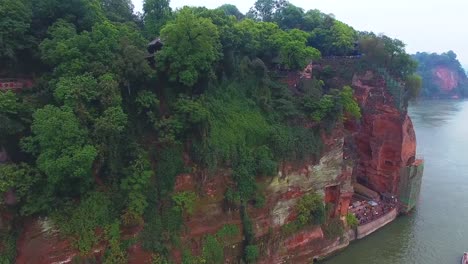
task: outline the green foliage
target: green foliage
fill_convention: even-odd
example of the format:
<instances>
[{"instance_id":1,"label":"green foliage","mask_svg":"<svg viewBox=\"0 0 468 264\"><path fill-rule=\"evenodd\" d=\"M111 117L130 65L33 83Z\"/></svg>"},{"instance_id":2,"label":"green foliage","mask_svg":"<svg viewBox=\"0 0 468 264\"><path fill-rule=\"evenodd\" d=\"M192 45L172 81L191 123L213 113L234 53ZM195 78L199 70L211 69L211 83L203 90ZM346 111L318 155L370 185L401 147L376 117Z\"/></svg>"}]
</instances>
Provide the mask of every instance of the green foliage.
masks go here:
<instances>
[{"instance_id":1,"label":"green foliage","mask_svg":"<svg viewBox=\"0 0 468 264\"><path fill-rule=\"evenodd\" d=\"M341 104L342 104L344 112L347 113L353 117L357 119L361 119L361 113L360 108L353 96L353 91L351 87L347 86L346 85L340 93Z\"/></svg>"},{"instance_id":2,"label":"green foliage","mask_svg":"<svg viewBox=\"0 0 468 264\"><path fill-rule=\"evenodd\" d=\"M128 83L137 83L146 79L149 74L150 69L148 63L143 59L145 52L143 49L145 42L140 33L130 24L113 24L107 21L93 25L91 32L85 31L78 34L74 26L61 20L49 28L49 32L50 38L46 39L40 44L40 48L43 60L47 63L56 67L54 74L61 77L81 75L87 73L92 73L94 77L100 76L106 74L113 74L117 79L117 83L120 84L127 82L127 89L130 89Z\"/></svg>"},{"instance_id":3,"label":"green foliage","mask_svg":"<svg viewBox=\"0 0 468 264\"><path fill-rule=\"evenodd\" d=\"M416 74L412 74L412 75L407 76L405 81L406 89L409 94L410 95L408 95L410 99L415 99L419 96L422 86L422 77Z\"/></svg>"},{"instance_id":4,"label":"green foliage","mask_svg":"<svg viewBox=\"0 0 468 264\"><path fill-rule=\"evenodd\" d=\"M322 149L322 142L318 131L312 128L305 128L301 126L285 126L281 125L273 128L270 138L273 149L272 150L276 159L285 160L302 160L313 157L318 157Z\"/></svg>"},{"instance_id":5,"label":"green foliage","mask_svg":"<svg viewBox=\"0 0 468 264\"><path fill-rule=\"evenodd\" d=\"M354 48L354 44L357 39L357 33L353 28L329 16L324 14L317 10L311 10L306 13L306 24L310 23L311 28L313 28L309 44L318 49L324 56L328 56L332 55L339 56L347 55L353 52Z\"/></svg>"},{"instance_id":6,"label":"green foliage","mask_svg":"<svg viewBox=\"0 0 468 264\"><path fill-rule=\"evenodd\" d=\"M118 222L114 222L106 227L105 232L105 236L109 243L109 247L104 256L104 264L123 264L128 262L125 251L122 249L121 245L120 226Z\"/></svg>"},{"instance_id":7,"label":"green foliage","mask_svg":"<svg viewBox=\"0 0 468 264\"><path fill-rule=\"evenodd\" d=\"M62 109L49 105L36 111L33 116L34 120L31 128L33 136L27 138L22 142L25 150L33 154L37 155L37 167L47 176L48 188L52 194L57 193L68 196L73 196L88 191L93 180L91 175L92 165L97 154L96 149L87 143L87 133L80 125L75 115L67 108Z\"/></svg>"},{"instance_id":8,"label":"green foliage","mask_svg":"<svg viewBox=\"0 0 468 264\"><path fill-rule=\"evenodd\" d=\"M331 218L329 222L323 225L322 226L323 231L326 238L331 239L333 239L341 236L344 234L344 230L343 223L339 218Z\"/></svg>"},{"instance_id":9,"label":"green foliage","mask_svg":"<svg viewBox=\"0 0 468 264\"><path fill-rule=\"evenodd\" d=\"M145 90L141 90L138 94L135 100L135 101L138 106L138 112L140 113L144 111L145 110L149 110L154 109L154 108L159 106L160 102L157 98L155 94L153 92Z\"/></svg>"},{"instance_id":10,"label":"green foliage","mask_svg":"<svg viewBox=\"0 0 468 264\"><path fill-rule=\"evenodd\" d=\"M16 239L15 234L11 231L6 231L2 230L4 231L0 231L0 263L3 264L15 263L16 251Z\"/></svg>"},{"instance_id":11,"label":"green foliage","mask_svg":"<svg viewBox=\"0 0 468 264\"><path fill-rule=\"evenodd\" d=\"M204 238L203 242L202 251L202 256L206 263L213 264L219 264L224 263L224 250L223 246L216 237L212 235L209 235Z\"/></svg>"},{"instance_id":12,"label":"green foliage","mask_svg":"<svg viewBox=\"0 0 468 264\"><path fill-rule=\"evenodd\" d=\"M225 199L229 202L234 205L240 205L240 196L239 192L238 192L231 188L228 188L225 194L224 195Z\"/></svg>"},{"instance_id":13,"label":"green foliage","mask_svg":"<svg viewBox=\"0 0 468 264\"><path fill-rule=\"evenodd\" d=\"M263 208L265 205L266 201L266 197L262 194L257 192L254 199L254 204L255 208Z\"/></svg>"},{"instance_id":14,"label":"green foliage","mask_svg":"<svg viewBox=\"0 0 468 264\"><path fill-rule=\"evenodd\" d=\"M175 208L180 211L186 213L190 215L193 214L195 208L197 197L195 193L193 192L181 192L172 195L172 200L173 200L175 204Z\"/></svg>"},{"instance_id":15,"label":"green foliage","mask_svg":"<svg viewBox=\"0 0 468 264\"><path fill-rule=\"evenodd\" d=\"M122 180L121 184L121 188L128 194L126 217L123 219L134 220L140 219L148 205L148 202L146 198L146 191L148 190L149 182L153 174L150 162L147 153L142 152L132 163L128 171L128 176ZM124 221L125 224L131 224L132 221ZM137 224L143 221L138 221L134 224Z\"/></svg>"},{"instance_id":16,"label":"green foliage","mask_svg":"<svg viewBox=\"0 0 468 264\"><path fill-rule=\"evenodd\" d=\"M14 190L21 207L21 213L27 215L48 209L50 208L49 200L43 196L39 197L42 185L42 176L37 170L37 169L24 163L19 164L4 164L0 165L0 195L2 195L10 189Z\"/></svg>"},{"instance_id":17,"label":"green foliage","mask_svg":"<svg viewBox=\"0 0 468 264\"><path fill-rule=\"evenodd\" d=\"M272 21L274 15L280 8L284 7L287 3L287 1L281 0L257 0L247 14L247 17L268 22Z\"/></svg>"},{"instance_id":18,"label":"green foliage","mask_svg":"<svg viewBox=\"0 0 468 264\"><path fill-rule=\"evenodd\" d=\"M168 255L168 245L173 244L176 237L177 239L183 223L182 212L176 208L173 207L157 212L152 208L148 208L145 217L145 225L143 230L140 234L140 238L142 242L142 247L147 250L166 256Z\"/></svg>"},{"instance_id":19,"label":"green foliage","mask_svg":"<svg viewBox=\"0 0 468 264\"><path fill-rule=\"evenodd\" d=\"M131 0L101 0L101 5L104 12L107 18L112 21L119 22L125 22L132 21L134 17L133 14L133 9L134 7Z\"/></svg>"},{"instance_id":20,"label":"green foliage","mask_svg":"<svg viewBox=\"0 0 468 264\"><path fill-rule=\"evenodd\" d=\"M245 148L239 148L236 160L233 166L232 177L236 185L239 195L241 203L249 200L254 197L257 187L255 180L255 173L256 165L252 156L251 152Z\"/></svg>"},{"instance_id":21,"label":"green foliage","mask_svg":"<svg viewBox=\"0 0 468 264\"><path fill-rule=\"evenodd\" d=\"M235 237L239 235L240 234L240 230L239 229L236 225L232 224L225 224L216 234L216 236L219 240L224 241Z\"/></svg>"},{"instance_id":22,"label":"green foliage","mask_svg":"<svg viewBox=\"0 0 468 264\"><path fill-rule=\"evenodd\" d=\"M172 81L176 81L186 86L191 87L197 83L201 77L212 77L214 64L220 57L220 46L218 30L214 24L208 19L196 16L190 8L182 8L179 12L174 20L167 23L161 31L161 37L164 42L163 48L158 54L158 64L160 70L167 73Z\"/></svg>"},{"instance_id":23,"label":"green foliage","mask_svg":"<svg viewBox=\"0 0 468 264\"><path fill-rule=\"evenodd\" d=\"M276 13L274 17L275 22L283 29L291 29L300 28L302 29L304 25L304 10L288 2L286 2L285 6L279 9Z\"/></svg>"},{"instance_id":24,"label":"green foliage","mask_svg":"<svg viewBox=\"0 0 468 264\"><path fill-rule=\"evenodd\" d=\"M417 74L421 76L422 80L421 95L425 97L443 97L448 96L442 90L439 83L437 82L437 78L433 72L441 68L447 69L457 75L458 82L456 87L453 87L454 91L466 96L466 90L467 86L466 79L466 73L460 62L457 58L457 56L453 51L449 51L440 54L434 53L419 52L412 56L418 63ZM414 95L418 93L418 89L408 89L409 93L410 99L415 99ZM411 86L416 87L419 85L417 79L416 81L415 76L411 77L408 77L413 79L410 83Z\"/></svg>"},{"instance_id":25,"label":"green foliage","mask_svg":"<svg viewBox=\"0 0 468 264\"><path fill-rule=\"evenodd\" d=\"M418 64L405 51L405 44L400 40L391 38L384 35L376 35L372 33L365 33L360 36L359 45L361 52L365 54L364 59L367 63L386 68L390 73L398 78L403 78L415 72Z\"/></svg>"},{"instance_id":26,"label":"green foliage","mask_svg":"<svg viewBox=\"0 0 468 264\"><path fill-rule=\"evenodd\" d=\"M28 48L32 43L32 39L29 33L32 20L32 13L27 1L23 0L0 0L0 39L2 40L0 43L0 61L5 68L8 64L3 64L6 62L12 64L14 63L19 53Z\"/></svg>"},{"instance_id":27,"label":"green foliage","mask_svg":"<svg viewBox=\"0 0 468 264\"><path fill-rule=\"evenodd\" d=\"M111 202L108 196L101 192L92 192L83 199L78 206L71 205L65 208L64 210L56 212L53 217L54 221L59 227L64 234L72 237L73 246L83 254L90 253L91 249L99 241L99 237L96 234L96 228L105 226L111 223L114 215Z\"/></svg>"},{"instance_id":28,"label":"green foliage","mask_svg":"<svg viewBox=\"0 0 468 264\"><path fill-rule=\"evenodd\" d=\"M297 219L300 224L303 225L311 224L316 225L323 224L325 221L325 207L323 202L323 198L319 195L315 193L311 193L303 196L296 204L296 208L298 215Z\"/></svg>"},{"instance_id":29,"label":"green foliage","mask_svg":"<svg viewBox=\"0 0 468 264\"><path fill-rule=\"evenodd\" d=\"M160 193L160 197L168 197L167 195L172 192L175 183L175 179L177 175L185 171L185 167L183 159L183 155L181 146L177 145L173 145L160 150L156 155L157 162L156 167L156 177L157 187Z\"/></svg>"},{"instance_id":30,"label":"green foliage","mask_svg":"<svg viewBox=\"0 0 468 264\"><path fill-rule=\"evenodd\" d=\"M245 146L260 146L269 133L269 125L258 109L236 91L234 90L237 86L231 85L221 94L216 94L216 96L211 96L206 99L206 107L210 113L209 127L210 127L209 133L204 144L205 148L203 152L206 161L210 167L215 167L229 161L233 161L238 155L238 148Z\"/></svg>"},{"instance_id":31,"label":"green foliage","mask_svg":"<svg viewBox=\"0 0 468 264\"><path fill-rule=\"evenodd\" d=\"M330 95L324 95L318 102L314 102L313 105L306 107L311 107L313 110L312 114L311 112L311 117L314 121L319 122L323 119L329 114L333 112L335 104L334 96Z\"/></svg>"},{"instance_id":32,"label":"green foliage","mask_svg":"<svg viewBox=\"0 0 468 264\"><path fill-rule=\"evenodd\" d=\"M0 91L0 123L2 124L0 127L0 144L6 143L6 137L14 135L24 130L26 121L24 117L25 113L25 108L18 99L17 95L10 91L5 91L7 92Z\"/></svg>"},{"instance_id":33,"label":"green foliage","mask_svg":"<svg viewBox=\"0 0 468 264\"><path fill-rule=\"evenodd\" d=\"M355 228L357 227L359 223L358 220L354 214L348 213L346 216L346 221L349 227L351 228Z\"/></svg>"},{"instance_id":34,"label":"green foliage","mask_svg":"<svg viewBox=\"0 0 468 264\"><path fill-rule=\"evenodd\" d=\"M251 263L258 257L253 224L247 213L247 206L263 207L267 200L256 182L256 176L276 176L280 162L318 159L322 150L321 129L342 121L343 116L359 118L360 110L353 98L352 89L334 90L328 85L340 69L333 69L317 78L305 80L293 87L284 84L285 77L322 56L341 56L355 54L356 31L347 25L317 10L303 10L283 0L258 0L245 18L234 5L224 5L214 10L198 7L186 7L172 12L168 0L144 0L144 15L132 14L133 6L130 0L40 0L0 0L0 62L6 67L0 74L7 76L31 76L35 87L18 93L0 92L0 148L5 148L17 164L0 165L0 195L11 189L15 190L19 203L17 207L23 215L46 214L55 209L54 219L65 235L71 237L75 247L86 255L101 238L110 241L104 259L105 263L126 263L125 248L121 243L120 225L145 225L140 237L144 248L152 251L167 263L172 247L179 247L184 216L194 213L197 195L192 192L174 193L175 178L190 164L194 169L193 174L203 178L218 175L215 170L232 171L233 183L225 194L225 200L240 208L245 239L243 259ZM361 33L360 47L365 65L387 68L395 79L407 80L407 92L411 95L419 83L411 75L415 66L406 53L402 42L383 36ZM183 257L185 263L222 263L224 254L223 248L240 233L236 226L224 226L217 234L205 237L202 256L194 257L186 251ZM293 232L309 224L322 223L325 215L322 200L313 195L298 202L299 220L289 227ZM147 57L147 42L160 36L163 47L152 58ZM153 59L156 70L151 70L148 61ZM17 146L20 139L27 156ZM457 58L453 53L446 53L450 60ZM104 237L95 230L105 228ZM106 193L94 191L97 186Z\"/></svg>"},{"instance_id":35,"label":"green foliage","mask_svg":"<svg viewBox=\"0 0 468 264\"><path fill-rule=\"evenodd\" d=\"M287 237L292 235L295 234L300 231L303 226L299 221L293 221L282 226L281 231L282 234Z\"/></svg>"},{"instance_id":36,"label":"green foliage","mask_svg":"<svg viewBox=\"0 0 468 264\"><path fill-rule=\"evenodd\" d=\"M222 10L226 15L230 16L234 16L239 20L243 18L244 18L244 16L238 9L235 5L229 4L224 4L219 7L216 9Z\"/></svg>"},{"instance_id":37,"label":"green foliage","mask_svg":"<svg viewBox=\"0 0 468 264\"><path fill-rule=\"evenodd\" d=\"M255 263L259 256L259 250L257 245L247 245L245 251L245 259L247 263Z\"/></svg>"},{"instance_id":38,"label":"green foliage","mask_svg":"<svg viewBox=\"0 0 468 264\"><path fill-rule=\"evenodd\" d=\"M314 48L306 46L307 39L309 34L303 31L297 29L293 29L286 32L282 31L278 35L275 40L275 44L279 46L279 56L281 63L286 69L297 70L301 70L309 63L313 60L317 60L321 57L320 51Z\"/></svg>"},{"instance_id":39,"label":"green foliage","mask_svg":"<svg viewBox=\"0 0 468 264\"><path fill-rule=\"evenodd\" d=\"M144 15L143 13L144 27L145 35L149 38L153 38L159 35L160 30L163 26L171 17L172 11L169 5L170 0L145 0L143 3L143 9Z\"/></svg>"}]
</instances>

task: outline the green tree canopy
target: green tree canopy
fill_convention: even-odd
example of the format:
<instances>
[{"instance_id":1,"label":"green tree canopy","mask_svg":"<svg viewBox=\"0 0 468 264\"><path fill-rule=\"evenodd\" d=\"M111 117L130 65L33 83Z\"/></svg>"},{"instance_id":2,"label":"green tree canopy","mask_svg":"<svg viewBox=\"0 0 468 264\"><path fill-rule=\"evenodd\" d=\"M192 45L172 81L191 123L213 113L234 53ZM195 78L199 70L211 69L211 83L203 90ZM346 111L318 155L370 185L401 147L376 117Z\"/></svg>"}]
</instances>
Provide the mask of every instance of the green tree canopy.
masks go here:
<instances>
[{"instance_id":1,"label":"green tree canopy","mask_svg":"<svg viewBox=\"0 0 468 264\"><path fill-rule=\"evenodd\" d=\"M41 109L37 110L33 117L34 119L31 128L32 132L32 136L25 139L23 145L25 150L37 156L37 166L47 177L47 184L46 192L56 195L73 196L88 191L93 182L92 173L92 166L97 154L96 148L89 144L86 131L80 125L78 120L71 110L66 108L62 109L49 105Z\"/></svg>"},{"instance_id":2,"label":"green tree canopy","mask_svg":"<svg viewBox=\"0 0 468 264\"><path fill-rule=\"evenodd\" d=\"M32 17L31 9L26 0L0 0L0 62L2 65L2 71L9 67L13 66L16 61L19 52L30 47L33 39L29 33L31 25Z\"/></svg>"},{"instance_id":3,"label":"green tree canopy","mask_svg":"<svg viewBox=\"0 0 468 264\"><path fill-rule=\"evenodd\" d=\"M177 15L175 20L168 23L161 31L161 37L164 42L163 48L158 55L158 62L159 70L167 73L172 81L176 81L186 86L191 87L197 83L200 78L213 77L213 69L214 63L220 59L221 55L220 50L221 48L218 30L210 19L200 17L195 15L191 9L187 8L183 8Z\"/></svg>"},{"instance_id":4,"label":"green tree canopy","mask_svg":"<svg viewBox=\"0 0 468 264\"><path fill-rule=\"evenodd\" d=\"M112 21L119 22L123 22L132 21L134 17L133 12L134 6L131 0L100 0L102 8L107 18Z\"/></svg>"},{"instance_id":5,"label":"green tree canopy","mask_svg":"<svg viewBox=\"0 0 468 264\"><path fill-rule=\"evenodd\" d=\"M229 4L225 4L217 8L218 9L224 11L225 14L229 16L234 16L239 20L243 18L244 18L244 14L241 13L235 5Z\"/></svg>"},{"instance_id":6,"label":"green tree canopy","mask_svg":"<svg viewBox=\"0 0 468 264\"><path fill-rule=\"evenodd\" d=\"M170 0L145 0L143 3L143 18L144 22L145 34L148 38L154 38L160 34L160 30L169 19L172 15L172 11L169 5Z\"/></svg>"}]
</instances>

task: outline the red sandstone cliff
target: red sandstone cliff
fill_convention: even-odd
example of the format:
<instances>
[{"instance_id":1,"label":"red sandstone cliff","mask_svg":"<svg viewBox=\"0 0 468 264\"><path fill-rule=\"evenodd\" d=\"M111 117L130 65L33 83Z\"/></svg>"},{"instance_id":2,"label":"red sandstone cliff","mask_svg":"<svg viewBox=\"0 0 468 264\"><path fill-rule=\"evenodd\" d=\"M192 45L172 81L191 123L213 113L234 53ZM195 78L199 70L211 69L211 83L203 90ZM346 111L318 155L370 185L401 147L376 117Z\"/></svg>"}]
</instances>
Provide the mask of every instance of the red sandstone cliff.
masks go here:
<instances>
[{"instance_id":1,"label":"red sandstone cliff","mask_svg":"<svg viewBox=\"0 0 468 264\"><path fill-rule=\"evenodd\" d=\"M448 93L452 91L457 87L458 87L461 81L461 79L458 73L451 70L447 68L442 66L439 66L434 69L433 70L433 74L435 81L443 92Z\"/></svg>"},{"instance_id":2,"label":"red sandstone cliff","mask_svg":"<svg viewBox=\"0 0 468 264\"><path fill-rule=\"evenodd\" d=\"M398 191L399 169L414 162L416 147L415 135L411 121L405 112L401 112L394 106L392 97L386 92L384 81L371 73L353 79L355 95L362 109L363 117L359 122L348 122L343 126L337 126L331 134L323 134L325 149L319 161L307 161L300 164L282 164L282 169L277 176L257 180L266 198L265 206L261 208L248 207L248 213L252 220L257 242L262 253L260 263L308 263L312 258L326 255L349 244L346 236L342 239L327 239L320 226L312 226L294 234L287 235L279 231L283 226L295 219L297 215L294 210L296 202L307 193L316 192L323 194L324 201L333 205L335 215L339 217L347 214L351 198L353 194L352 182L355 177L377 191L394 193ZM202 241L204 235L216 233L224 224L234 224L241 227L240 210L225 208L223 198L226 188L232 184L228 172L208 180L199 186L194 175L182 174L177 177L176 191L198 190L200 197L197 209L193 215L184 220L188 230L182 235L185 242L189 243L194 254L200 254ZM76 252L70 248L70 243L53 232L44 232L42 220L38 219L26 225L18 242L18 254L17 263L45 264L50 263L70 263ZM151 254L143 250L137 243L128 250L129 263L151 263ZM225 251L226 263L238 263L242 239L239 235ZM174 251L174 256L180 260L180 252ZM99 247L95 252L99 256L103 248ZM349 159L356 161L354 169Z\"/></svg>"},{"instance_id":3,"label":"red sandstone cliff","mask_svg":"<svg viewBox=\"0 0 468 264\"><path fill-rule=\"evenodd\" d=\"M416 148L416 138L411 120L406 111L400 112L395 106L393 99L386 89L385 81L368 71L364 76L355 77L353 81L353 87L355 91L355 96L362 110L362 119L358 122L347 122L346 127L352 134L353 153L357 162L354 172L354 176L359 181L371 188L382 193L390 193L397 194L398 190L400 173L401 168L408 166L415 162Z\"/></svg>"}]
</instances>

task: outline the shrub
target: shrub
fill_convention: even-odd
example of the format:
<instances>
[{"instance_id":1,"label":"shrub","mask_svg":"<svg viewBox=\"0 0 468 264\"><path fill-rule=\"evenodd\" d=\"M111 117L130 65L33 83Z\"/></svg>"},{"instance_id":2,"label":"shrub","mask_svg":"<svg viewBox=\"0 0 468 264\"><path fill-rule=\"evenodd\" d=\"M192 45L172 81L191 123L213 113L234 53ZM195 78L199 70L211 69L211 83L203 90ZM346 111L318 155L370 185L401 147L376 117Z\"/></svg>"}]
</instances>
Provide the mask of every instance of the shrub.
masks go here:
<instances>
[{"instance_id":1,"label":"shrub","mask_svg":"<svg viewBox=\"0 0 468 264\"><path fill-rule=\"evenodd\" d=\"M329 222L322 226L323 231L326 238L333 239L337 237L342 236L344 232L344 229L342 221L338 218L334 218L329 221Z\"/></svg>"},{"instance_id":2,"label":"shrub","mask_svg":"<svg viewBox=\"0 0 468 264\"><path fill-rule=\"evenodd\" d=\"M259 250L257 245L247 245L245 249L245 259L247 263L253 263L258 259L259 255Z\"/></svg>"},{"instance_id":3,"label":"shrub","mask_svg":"<svg viewBox=\"0 0 468 264\"><path fill-rule=\"evenodd\" d=\"M92 192L83 199L77 207L69 206L62 211L55 214L53 218L63 233L72 237L73 237L73 246L79 250L83 254L89 253L94 245L98 242L99 237L95 235L96 228L105 226L111 223L112 219L115 219L115 213L111 211L111 203L109 198L105 193L99 192Z\"/></svg>"},{"instance_id":4,"label":"shrub","mask_svg":"<svg viewBox=\"0 0 468 264\"><path fill-rule=\"evenodd\" d=\"M358 226L358 220L354 214L350 213L349 212L346 216L346 220L348 225L350 228L354 228Z\"/></svg>"},{"instance_id":5,"label":"shrub","mask_svg":"<svg viewBox=\"0 0 468 264\"><path fill-rule=\"evenodd\" d=\"M340 97L344 112L348 113L353 117L357 119L361 119L361 111L359 106L353 96L353 92L352 88L348 86L344 86L342 91L340 93Z\"/></svg>"},{"instance_id":6,"label":"shrub","mask_svg":"<svg viewBox=\"0 0 468 264\"><path fill-rule=\"evenodd\" d=\"M16 239L13 233L11 232L4 231L0 231L0 263L6 263L4 264L10 263L14 263L14 262L16 255Z\"/></svg>"},{"instance_id":7,"label":"shrub","mask_svg":"<svg viewBox=\"0 0 468 264\"><path fill-rule=\"evenodd\" d=\"M133 161L128 171L128 176L122 180L121 185L122 190L126 191L128 196L127 207L128 207L127 211L123 215L124 224L129 225L136 224L142 224L141 217L145 210L148 205L147 199L145 195L145 191L147 190L150 179L153 175L153 174L150 162L148 158L148 154L142 151L138 156L138 158Z\"/></svg>"},{"instance_id":8,"label":"shrub","mask_svg":"<svg viewBox=\"0 0 468 264\"><path fill-rule=\"evenodd\" d=\"M265 196L261 193L256 192L258 193L255 194L254 203L255 208L263 208L265 206L266 200Z\"/></svg>"},{"instance_id":9,"label":"shrub","mask_svg":"<svg viewBox=\"0 0 468 264\"><path fill-rule=\"evenodd\" d=\"M109 243L108 249L105 255L104 264L123 264L128 262L125 251L122 248L120 242L120 227L118 222L114 222L106 227L105 236Z\"/></svg>"},{"instance_id":10,"label":"shrub","mask_svg":"<svg viewBox=\"0 0 468 264\"><path fill-rule=\"evenodd\" d=\"M220 240L224 240L236 237L238 235L239 235L240 232L239 227L233 224L225 224L216 234L216 235Z\"/></svg>"},{"instance_id":11,"label":"shrub","mask_svg":"<svg viewBox=\"0 0 468 264\"><path fill-rule=\"evenodd\" d=\"M158 188L160 197L169 197L168 195L172 192L174 187L176 176L184 171L185 167L183 159L183 153L181 145L175 144L177 145L171 145L159 150L156 154L157 163L156 168L156 188Z\"/></svg>"},{"instance_id":12,"label":"shrub","mask_svg":"<svg viewBox=\"0 0 468 264\"><path fill-rule=\"evenodd\" d=\"M256 164L257 168L256 169L256 173L257 175L266 176L275 176L277 171L278 164L274 161L273 156L270 149L266 146L261 146L255 150L255 157L254 157Z\"/></svg>"},{"instance_id":13,"label":"shrub","mask_svg":"<svg viewBox=\"0 0 468 264\"><path fill-rule=\"evenodd\" d=\"M197 197L195 193L193 192L180 192L180 193L173 194L172 199L175 204L175 207L179 210L183 212L185 212L190 215L192 214L195 208L195 204Z\"/></svg>"},{"instance_id":14,"label":"shrub","mask_svg":"<svg viewBox=\"0 0 468 264\"><path fill-rule=\"evenodd\" d=\"M224 261L224 250L223 246L218 240L215 236L209 235L207 236L206 236L203 242L202 255L203 259L207 262L205 263L214 264L222 264Z\"/></svg>"},{"instance_id":15,"label":"shrub","mask_svg":"<svg viewBox=\"0 0 468 264\"><path fill-rule=\"evenodd\" d=\"M311 193L304 196L299 200L296 206L296 209L298 213L298 217L297 219L301 225L312 224L316 225L324 223L325 219L325 207L323 203L323 198L319 195L315 193Z\"/></svg>"}]
</instances>

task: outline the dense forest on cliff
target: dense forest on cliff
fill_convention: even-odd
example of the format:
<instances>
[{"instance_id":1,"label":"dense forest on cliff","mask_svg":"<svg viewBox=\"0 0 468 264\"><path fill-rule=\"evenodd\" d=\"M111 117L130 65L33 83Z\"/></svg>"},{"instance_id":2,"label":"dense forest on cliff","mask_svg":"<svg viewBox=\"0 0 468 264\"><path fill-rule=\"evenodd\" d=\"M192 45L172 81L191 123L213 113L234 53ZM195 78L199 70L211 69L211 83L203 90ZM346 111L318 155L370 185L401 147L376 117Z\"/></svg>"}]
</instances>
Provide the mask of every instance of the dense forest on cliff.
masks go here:
<instances>
[{"instance_id":1,"label":"dense forest on cliff","mask_svg":"<svg viewBox=\"0 0 468 264\"><path fill-rule=\"evenodd\" d=\"M467 96L468 94L468 82L465 70L463 68L457 58L457 56L452 50L441 54L433 53L419 52L412 56L418 63L417 73L422 77L423 82L421 95L425 97L434 97Z\"/></svg>"},{"instance_id":2,"label":"dense forest on cliff","mask_svg":"<svg viewBox=\"0 0 468 264\"><path fill-rule=\"evenodd\" d=\"M12 91L7 89L0 90L0 151L9 155L0 166L0 211L11 216L15 223L10 228L0 225L0 263L11 263L15 257L15 239L21 230L22 220L29 216L48 216L63 234L72 239L72 244L85 258L100 241L107 241L104 263L126 263L126 248L140 241L145 249L154 253L155 264L171 261L171 248L183 249L183 263L222 263L224 241L240 232L244 234L243 261L253 263L260 255L246 207L262 207L265 198L256 182L257 177L275 175L281 162L319 157L322 150L321 131L328 131L344 119L360 118L361 114L350 86L334 87L329 85L336 69L325 69L309 81L291 87L286 80L289 73L300 73L312 62L325 58L350 57L359 59L361 69L381 69L397 82L406 83L405 100L417 95L420 78L414 74L417 65L405 51L403 42L381 35L358 31L329 15L316 10L304 10L285 1L259 0L245 16L234 5L224 5L216 9L189 6L172 11L167 0L145 0L143 14L134 14L131 0L0 0L0 77L32 80L33 88ZM229 226L205 238L201 255L193 256L180 237L186 230L183 222L196 208L200 194L192 191L174 192L176 176L185 173L195 174L200 183L220 172L229 172L232 182L225 194L226 204L240 209L243 229ZM308 197L298 205L301 212L298 225L323 224L325 206L317 197ZM144 227L137 238L123 239L119 230L137 226Z\"/></svg>"}]
</instances>

